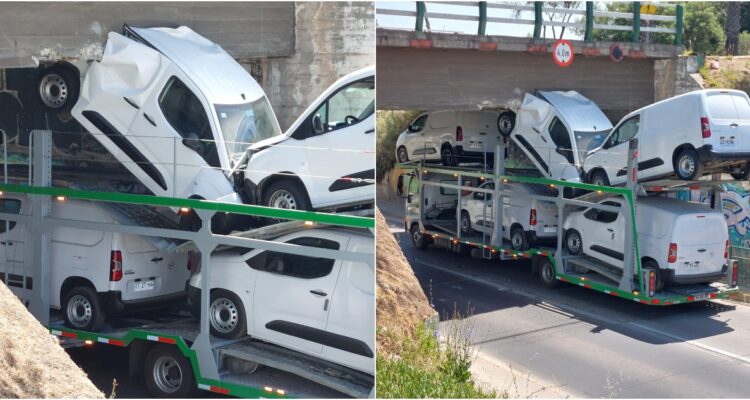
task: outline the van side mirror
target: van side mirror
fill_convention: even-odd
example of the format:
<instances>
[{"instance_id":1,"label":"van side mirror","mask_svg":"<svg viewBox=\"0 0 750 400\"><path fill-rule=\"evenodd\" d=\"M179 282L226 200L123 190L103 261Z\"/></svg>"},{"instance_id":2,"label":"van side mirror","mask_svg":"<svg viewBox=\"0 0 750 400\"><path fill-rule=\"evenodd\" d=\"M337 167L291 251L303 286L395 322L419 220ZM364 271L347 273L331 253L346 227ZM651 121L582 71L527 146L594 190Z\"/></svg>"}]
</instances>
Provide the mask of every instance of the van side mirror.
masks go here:
<instances>
[{"instance_id":1,"label":"van side mirror","mask_svg":"<svg viewBox=\"0 0 750 400\"><path fill-rule=\"evenodd\" d=\"M315 114L312 119L312 124L313 132L316 134L320 134L324 133L324 129L322 121L319 115Z\"/></svg>"}]
</instances>

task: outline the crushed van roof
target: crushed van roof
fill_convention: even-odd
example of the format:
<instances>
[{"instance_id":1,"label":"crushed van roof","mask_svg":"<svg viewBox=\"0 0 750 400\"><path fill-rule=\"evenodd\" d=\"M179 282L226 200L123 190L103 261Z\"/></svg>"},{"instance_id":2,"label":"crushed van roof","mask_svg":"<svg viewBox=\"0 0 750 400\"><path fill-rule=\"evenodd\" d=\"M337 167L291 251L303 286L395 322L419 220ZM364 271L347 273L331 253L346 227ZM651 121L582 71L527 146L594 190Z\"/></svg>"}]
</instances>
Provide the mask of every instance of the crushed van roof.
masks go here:
<instances>
[{"instance_id":1,"label":"crushed van roof","mask_svg":"<svg viewBox=\"0 0 750 400\"><path fill-rule=\"evenodd\" d=\"M592 132L601 131L614 128L612 123L595 103L577 92L572 91L537 91L541 96L556 108L565 119L568 124L573 131L588 132Z\"/></svg>"}]
</instances>

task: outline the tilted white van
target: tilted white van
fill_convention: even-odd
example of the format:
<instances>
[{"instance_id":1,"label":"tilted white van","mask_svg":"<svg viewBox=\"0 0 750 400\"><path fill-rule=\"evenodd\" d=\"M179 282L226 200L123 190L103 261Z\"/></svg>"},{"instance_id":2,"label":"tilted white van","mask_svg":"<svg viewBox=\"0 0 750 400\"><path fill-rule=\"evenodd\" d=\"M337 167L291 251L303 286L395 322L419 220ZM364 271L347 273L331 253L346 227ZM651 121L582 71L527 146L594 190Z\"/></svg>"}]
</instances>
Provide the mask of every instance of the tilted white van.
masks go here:
<instances>
[{"instance_id":1,"label":"tilted white van","mask_svg":"<svg viewBox=\"0 0 750 400\"><path fill-rule=\"evenodd\" d=\"M588 151L599 146L612 128L612 124L596 104L575 91L538 91L534 94L527 93L519 109L515 128L511 134L513 140L529 158L545 178L577 182L581 181L581 167Z\"/></svg>"},{"instance_id":2,"label":"tilted white van","mask_svg":"<svg viewBox=\"0 0 750 400\"><path fill-rule=\"evenodd\" d=\"M51 244L49 280L50 290L49 299L51 308L61 310L66 323L71 328L97 332L107 316L132 308L166 305L186 299L186 286L191 273L187 268L187 254L168 250L175 245L163 240L126 234L62 227L51 227ZM4 266L0 265L0 277L15 294L28 298L34 285L38 284L25 261L33 240L26 224L0 220L0 262L4 262ZM55 218L92 222L127 223L122 217L102 205L82 200L52 201L51 216ZM0 200L0 212L29 215L31 208L29 196L5 193Z\"/></svg>"},{"instance_id":3,"label":"tilted white van","mask_svg":"<svg viewBox=\"0 0 750 400\"><path fill-rule=\"evenodd\" d=\"M374 291L374 270L365 263L338 260L264 250L231 249L214 253L211 258L211 272L210 323L212 335L227 338L237 338L247 335L374 375L375 360ZM341 228L311 228L283 235L273 241L311 247L362 253L374 256L374 241L372 235ZM189 298L194 313L199 314L202 272L198 272L190 279Z\"/></svg>"},{"instance_id":4,"label":"tilted white van","mask_svg":"<svg viewBox=\"0 0 750 400\"><path fill-rule=\"evenodd\" d=\"M471 163L492 163L495 149L501 139L501 135L506 135L512 131L515 123L515 113L508 111L487 110L475 111L446 110L427 113L418 116L399 136L396 143L396 158L398 162L406 162L412 160L440 161L445 165L457 165L462 162Z\"/></svg>"},{"instance_id":5,"label":"tilted white van","mask_svg":"<svg viewBox=\"0 0 750 400\"><path fill-rule=\"evenodd\" d=\"M691 284L718 281L726 276L729 245L728 228L723 213L719 210L713 210L708 205L661 197L639 197L637 207L638 247L643 269L652 269L657 272L657 287L666 284ZM623 269L624 251L625 219L622 213L589 208L581 211L572 212L564 221L564 247L573 255L585 254L619 269ZM599 204L623 208L625 202L621 197L599 201Z\"/></svg>"},{"instance_id":6,"label":"tilted white van","mask_svg":"<svg viewBox=\"0 0 750 400\"><path fill-rule=\"evenodd\" d=\"M526 198L511 195L503 197L503 239L509 240L513 248L517 250L527 250L533 245L545 239L553 239L557 237L557 206L552 202ZM464 196L462 200L461 221L460 225L462 233L466 234L474 230L491 235L494 230L495 213L493 209L492 193L473 192ZM554 190L542 185L531 185L515 183L504 185L505 190L512 193L521 193L531 195L550 195ZM482 189L494 190L495 186L494 182L488 182L478 187Z\"/></svg>"},{"instance_id":7,"label":"tilted white van","mask_svg":"<svg viewBox=\"0 0 750 400\"><path fill-rule=\"evenodd\" d=\"M242 175L244 199L247 203L280 208L307 210L335 209L340 207L374 202L375 154L375 67L368 67L342 77L319 96L291 126L286 133L258 141L242 149L248 159Z\"/></svg>"},{"instance_id":8,"label":"tilted white van","mask_svg":"<svg viewBox=\"0 0 750 400\"><path fill-rule=\"evenodd\" d=\"M735 179L747 179L750 172L750 99L744 91L722 89L706 89L692 92L666 99L632 112L622 119L598 148L591 151L583 165L586 182L602 185L617 185L625 183L628 158L628 140L638 137L639 149L638 175L640 180L675 174L682 180L696 180L706 172L730 172Z\"/></svg>"}]
</instances>

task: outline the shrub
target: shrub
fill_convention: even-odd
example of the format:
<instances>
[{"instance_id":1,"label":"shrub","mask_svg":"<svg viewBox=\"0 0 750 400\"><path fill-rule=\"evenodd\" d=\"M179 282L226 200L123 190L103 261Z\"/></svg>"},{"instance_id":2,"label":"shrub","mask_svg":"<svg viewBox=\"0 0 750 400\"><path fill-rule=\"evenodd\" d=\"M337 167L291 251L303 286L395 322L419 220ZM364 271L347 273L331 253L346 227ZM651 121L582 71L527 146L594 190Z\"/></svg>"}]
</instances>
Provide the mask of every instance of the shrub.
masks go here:
<instances>
[{"instance_id":1,"label":"shrub","mask_svg":"<svg viewBox=\"0 0 750 400\"><path fill-rule=\"evenodd\" d=\"M396 162L395 153L395 145L399 134L404 131L407 127L418 115L419 111L402 111L378 110L376 119L377 145L376 163L377 167L377 179L380 180L392 169Z\"/></svg>"}]
</instances>

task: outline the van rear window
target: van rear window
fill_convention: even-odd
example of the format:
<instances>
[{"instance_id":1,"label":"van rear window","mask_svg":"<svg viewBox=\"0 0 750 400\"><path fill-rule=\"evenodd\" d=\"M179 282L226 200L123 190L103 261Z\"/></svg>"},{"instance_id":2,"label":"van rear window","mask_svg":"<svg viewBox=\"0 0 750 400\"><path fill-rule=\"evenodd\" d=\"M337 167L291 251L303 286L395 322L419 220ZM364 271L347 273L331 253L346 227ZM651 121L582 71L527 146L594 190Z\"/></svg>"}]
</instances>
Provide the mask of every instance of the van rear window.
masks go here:
<instances>
[{"instance_id":1,"label":"van rear window","mask_svg":"<svg viewBox=\"0 0 750 400\"><path fill-rule=\"evenodd\" d=\"M706 104L709 113L712 118L721 120L750 119L750 104L745 97L737 94L723 93L709 94L706 99Z\"/></svg>"},{"instance_id":2,"label":"van rear window","mask_svg":"<svg viewBox=\"0 0 750 400\"><path fill-rule=\"evenodd\" d=\"M721 219L714 216L702 214L692 214L680 217L677 221L673 235L676 233L680 238L681 244L690 246L723 242L727 236L727 228ZM696 232L701 232L700 235L692 234ZM704 218L698 218L699 215L704 215Z\"/></svg>"}]
</instances>

